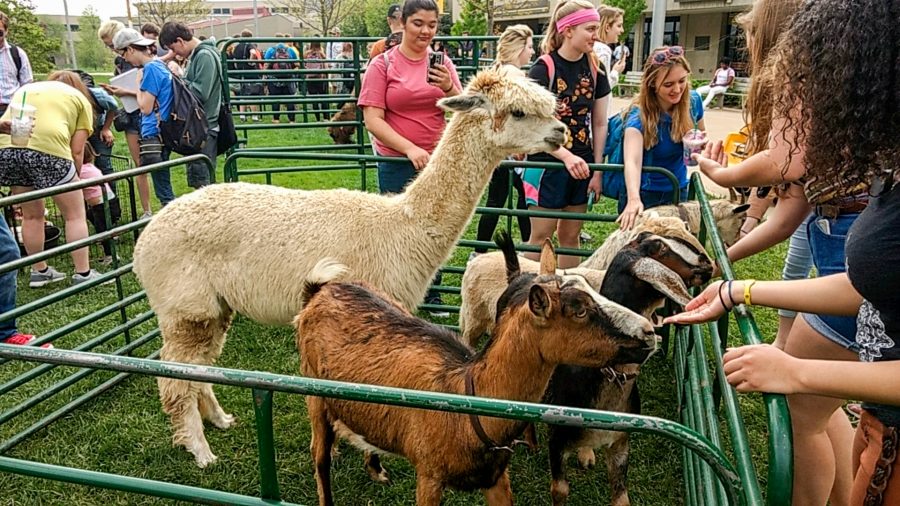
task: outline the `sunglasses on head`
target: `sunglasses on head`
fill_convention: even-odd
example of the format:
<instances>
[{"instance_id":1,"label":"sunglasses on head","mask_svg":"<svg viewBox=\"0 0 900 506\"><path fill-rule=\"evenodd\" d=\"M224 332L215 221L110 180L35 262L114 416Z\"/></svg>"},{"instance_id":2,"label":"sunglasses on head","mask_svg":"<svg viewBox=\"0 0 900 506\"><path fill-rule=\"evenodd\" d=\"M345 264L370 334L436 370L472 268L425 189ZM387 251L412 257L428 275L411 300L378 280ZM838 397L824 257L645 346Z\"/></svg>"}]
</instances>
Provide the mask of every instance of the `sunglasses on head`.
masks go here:
<instances>
[{"instance_id":1,"label":"sunglasses on head","mask_svg":"<svg viewBox=\"0 0 900 506\"><path fill-rule=\"evenodd\" d=\"M673 59L684 55L684 49L680 46L670 46L670 47L658 50L651 55L651 63L655 65L661 65L667 63Z\"/></svg>"}]
</instances>

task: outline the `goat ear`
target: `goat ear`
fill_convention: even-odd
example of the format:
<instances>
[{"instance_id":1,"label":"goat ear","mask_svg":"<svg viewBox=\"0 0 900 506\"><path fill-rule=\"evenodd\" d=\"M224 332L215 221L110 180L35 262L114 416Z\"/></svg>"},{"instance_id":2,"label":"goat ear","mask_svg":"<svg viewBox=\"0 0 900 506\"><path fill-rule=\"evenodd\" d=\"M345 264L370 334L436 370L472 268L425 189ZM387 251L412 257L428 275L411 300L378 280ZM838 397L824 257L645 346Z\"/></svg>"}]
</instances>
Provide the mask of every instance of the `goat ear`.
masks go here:
<instances>
[{"instance_id":1,"label":"goat ear","mask_svg":"<svg viewBox=\"0 0 900 506\"><path fill-rule=\"evenodd\" d=\"M750 204L743 204L736 207L732 210L732 214L737 214L744 213L751 207Z\"/></svg>"},{"instance_id":2,"label":"goat ear","mask_svg":"<svg viewBox=\"0 0 900 506\"><path fill-rule=\"evenodd\" d=\"M637 278L648 283L668 298L684 307L692 298L688 291L683 281L679 275L658 261L646 257L638 260L632 265L632 274Z\"/></svg>"},{"instance_id":3,"label":"goat ear","mask_svg":"<svg viewBox=\"0 0 900 506\"><path fill-rule=\"evenodd\" d=\"M488 101L484 94L478 93L473 94L462 94L442 99L438 101L438 105L445 110L453 112L467 112L477 108L487 109Z\"/></svg>"},{"instance_id":4,"label":"goat ear","mask_svg":"<svg viewBox=\"0 0 900 506\"><path fill-rule=\"evenodd\" d=\"M546 287L540 284L533 284L530 290L529 297L529 310L536 316L542 318L549 318L551 313L551 299Z\"/></svg>"},{"instance_id":5,"label":"goat ear","mask_svg":"<svg viewBox=\"0 0 900 506\"><path fill-rule=\"evenodd\" d=\"M540 275L553 275L556 273L557 263L552 244L549 239L545 239L542 245L540 261Z\"/></svg>"}]
</instances>

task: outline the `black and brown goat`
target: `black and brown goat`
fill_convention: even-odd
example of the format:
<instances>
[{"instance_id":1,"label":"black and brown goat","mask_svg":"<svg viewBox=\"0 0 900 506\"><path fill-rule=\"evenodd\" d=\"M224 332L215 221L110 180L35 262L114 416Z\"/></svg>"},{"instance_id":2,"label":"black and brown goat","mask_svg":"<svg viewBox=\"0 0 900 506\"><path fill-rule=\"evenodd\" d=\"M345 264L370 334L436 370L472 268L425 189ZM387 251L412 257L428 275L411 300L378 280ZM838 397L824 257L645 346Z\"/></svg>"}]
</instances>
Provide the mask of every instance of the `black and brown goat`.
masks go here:
<instances>
[{"instance_id":1,"label":"black and brown goat","mask_svg":"<svg viewBox=\"0 0 900 506\"><path fill-rule=\"evenodd\" d=\"M303 291L303 309L295 320L303 376L315 378L533 402L542 399L554 369L560 362L599 367L619 363L629 363L655 348L657 337L647 319L599 296L580 276L563 277L555 274L556 263L549 241L543 246L541 275L519 276L517 261L511 239L506 235L510 283L503 298L506 303L490 343L477 354L448 330L414 317L407 310L365 284L329 282L341 271L340 266L320 262ZM333 504L330 480L331 451L336 435L346 436L352 444L369 452L395 453L408 458L417 473L417 505L439 505L444 487L483 491L488 505L512 504L512 495L507 468L512 453L507 447L522 431L524 423L511 420L314 397L306 397L312 430L312 447L320 506Z\"/></svg>"},{"instance_id":2,"label":"black and brown goat","mask_svg":"<svg viewBox=\"0 0 900 506\"><path fill-rule=\"evenodd\" d=\"M666 297L684 306L691 298L685 286L699 286L708 281L712 273L712 264L707 254L689 242L673 238L664 238L644 231L615 256L607 271L599 294L652 320L654 311L663 305ZM553 375L544 400L550 404L640 414L640 399L636 379L642 362L649 357L649 353L632 364L603 368L568 365L559 365ZM570 490L566 478L566 458L573 451L577 451L579 463L584 467L594 466L594 448L606 447L605 458L613 506L626 506L630 504L627 492L627 471L629 452L629 433L582 429L574 427L550 426L549 431L549 449L552 480L551 493L554 505L564 504Z\"/></svg>"},{"instance_id":3,"label":"black and brown goat","mask_svg":"<svg viewBox=\"0 0 900 506\"><path fill-rule=\"evenodd\" d=\"M341 126L328 126L327 130L332 139L335 144L351 144L355 142L354 136L356 132L356 125L345 125ZM358 105L354 102L346 102L333 116L330 121L335 122L357 121Z\"/></svg>"}]
</instances>

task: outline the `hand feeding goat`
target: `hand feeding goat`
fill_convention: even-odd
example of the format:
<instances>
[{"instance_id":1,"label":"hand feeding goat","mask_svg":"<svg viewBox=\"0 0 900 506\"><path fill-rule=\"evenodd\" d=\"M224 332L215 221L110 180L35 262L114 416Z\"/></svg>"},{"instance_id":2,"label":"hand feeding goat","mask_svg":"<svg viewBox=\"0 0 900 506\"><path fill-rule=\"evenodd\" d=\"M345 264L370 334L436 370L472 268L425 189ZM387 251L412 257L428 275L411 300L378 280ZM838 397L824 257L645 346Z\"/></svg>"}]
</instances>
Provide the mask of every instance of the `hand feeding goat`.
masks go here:
<instances>
[{"instance_id":1,"label":"hand feeding goat","mask_svg":"<svg viewBox=\"0 0 900 506\"><path fill-rule=\"evenodd\" d=\"M476 256L467 264L461 285L462 304L460 309L459 322L462 342L474 347L484 333L490 333L496 319L496 305L505 285L505 269L501 252L493 252ZM702 251L703 247L687 229L685 223L678 218L657 216L655 208L641 215L636 225L631 231L625 232L618 230L609 236L595 252L577 268L569 269L563 272L582 275L594 289L599 290L603 279L604 272L615 255L625 246L642 232L651 232L662 237L676 239L690 243L694 248ZM520 260L523 271L537 273L539 264L524 258Z\"/></svg>"},{"instance_id":2,"label":"hand feeding goat","mask_svg":"<svg viewBox=\"0 0 900 506\"><path fill-rule=\"evenodd\" d=\"M421 300L437 269L449 256L479 202L496 165L508 154L555 150L565 142L566 127L555 118L556 97L517 70L507 67L479 72L462 94L440 100L440 106L455 113L426 167L401 195L387 196L347 190L300 191L243 183L212 185L177 199L159 212L142 233L134 249L134 271L146 291L150 305L156 313L163 338L162 360L196 364L213 364L220 354L234 311L263 323L288 324L300 309L302 285L320 258L332 258L350 268L355 276L395 298L404 307L412 311ZM218 404L211 385L198 382L158 378L163 409L171 416L175 444L185 446L202 468L216 460L204 436L203 419L224 430L234 421Z\"/></svg>"},{"instance_id":3,"label":"hand feeding goat","mask_svg":"<svg viewBox=\"0 0 900 506\"><path fill-rule=\"evenodd\" d=\"M543 244L540 275L520 272L511 239L506 234L497 240L506 255L509 280L494 337L484 350L476 354L445 329L416 318L403 307L360 283L328 283L336 266L324 264L310 275L302 293L304 308L295 320L302 373L306 377L533 402L540 400L557 363L599 366L631 362L655 349L657 339L648 320L599 296L580 276L555 275L556 262L549 241ZM307 406L312 429L312 447L320 506L333 505L330 478L331 449L338 430L365 451L389 452L405 456L415 468L417 505L439 505L444 487L483 491L488 505L513 504L507 467L512 452L506 447L521 433L524 424L519 421L307 396Z\"/></svg>"},{"instance_id":4,"label":"hand feeding goat","mask_svg":"<svg viewBox=\"0 0 900 506\"><path fill-rule=\"evenodd\" d=\"M692 299L685 286L699 286L708 281L712 273L712 262L703 250L690 243L673 238L666 238L647 232L641 232L634 240L619 251L608 268L600 291L601 295L650 319L667 297L682 306ZM556 368L544 400L550 404L640 414L640 400L636 380L643 359L632 364L604 368L563 365ZM593 448L607 446L605 458L614 506L626 506L630 504L627 492L627 471L629 447L628 433L557 426L549 426L550 467L552 476L551 493L554 505L565 504L570 488L566 478L566 456L576 450L581 465L588 468L594 464Z\"/></svg>"}]
</instances>

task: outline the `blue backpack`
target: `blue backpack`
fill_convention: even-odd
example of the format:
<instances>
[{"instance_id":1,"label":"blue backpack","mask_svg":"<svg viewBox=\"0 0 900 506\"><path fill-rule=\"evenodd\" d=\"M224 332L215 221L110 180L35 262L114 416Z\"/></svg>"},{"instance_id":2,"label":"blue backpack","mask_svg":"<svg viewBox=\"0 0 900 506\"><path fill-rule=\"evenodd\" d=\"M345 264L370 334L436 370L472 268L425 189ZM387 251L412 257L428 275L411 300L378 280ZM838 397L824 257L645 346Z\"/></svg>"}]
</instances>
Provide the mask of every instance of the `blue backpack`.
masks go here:
<instances>
[{"instance_id":1,"label":"blue backpack","mask_svg":"<svg viewBox=\"0 0 900 506\"><path fill-rule=\"evenodd\" d=\"M604 156L608 164L624 164L623 148L624 142L625 120L631 112L633 106L628 106L627 108L608 119L608 130L607 137L604 149ZM618 200L620 192L625 190L624 176L623 172L604 171L602 177L602 195ZM648 160L644 160L646 164L652 164L652 153L644 153Z\"/></svg>"}]
</instances>

